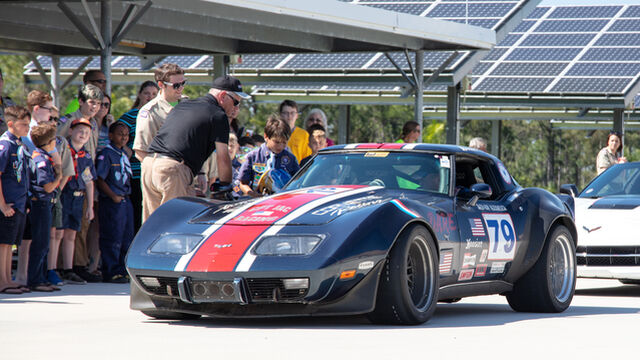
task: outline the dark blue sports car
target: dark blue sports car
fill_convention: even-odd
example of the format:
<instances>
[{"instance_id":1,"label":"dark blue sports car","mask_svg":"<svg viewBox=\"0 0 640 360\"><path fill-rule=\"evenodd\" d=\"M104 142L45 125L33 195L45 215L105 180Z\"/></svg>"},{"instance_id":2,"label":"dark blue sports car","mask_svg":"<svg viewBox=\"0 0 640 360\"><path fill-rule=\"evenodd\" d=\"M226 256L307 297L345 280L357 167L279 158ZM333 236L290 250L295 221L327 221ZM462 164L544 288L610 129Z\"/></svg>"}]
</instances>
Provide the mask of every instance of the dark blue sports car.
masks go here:
<instances>
[{"instance_id":1,"label":"dark blue sports car","mask_svg":"<svg viewBox=\"0 0 640 360\"><path fill-rule=\"evenodd\" d=\"M562 312L570 305L575 290L576 274L575 252L576 236L572 206L544 189L519 187L500 160L486 153L459 146L419 144L353 144L332 147L322 151L294 176L281 193L261 198L230 202L192 198L179 198L164 204L147 220L137 235L128 253L127 266L131 279L131 307L155 318L187 318L205 315L220 317L258 317L353 314L366 314L373 322L392 324L421 324L431 317L438 301L452 302L466 296L503 294L515 311L542 312Z\"/></svg>"}]
</instances>

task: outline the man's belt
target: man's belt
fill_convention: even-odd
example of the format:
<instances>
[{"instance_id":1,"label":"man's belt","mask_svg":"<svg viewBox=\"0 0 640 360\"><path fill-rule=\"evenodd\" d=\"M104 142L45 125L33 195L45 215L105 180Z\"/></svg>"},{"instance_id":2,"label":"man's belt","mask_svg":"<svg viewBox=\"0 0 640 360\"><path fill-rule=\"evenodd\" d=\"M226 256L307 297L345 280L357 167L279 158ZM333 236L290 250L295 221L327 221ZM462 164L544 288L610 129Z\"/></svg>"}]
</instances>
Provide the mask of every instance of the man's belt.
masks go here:
<instances>
[{"instance_id":1,"label":"man's belt","mask_svg":"<svg viewBox=\"0 0 640 360\"><path fill-rule=\"evenodd\" d=\"M79 190L77 191L73 191L73 196L77 197L84 196L85 192L86 191Z\"/></svg>"},{"instance_id":2,"label":"man's belt","mask_svg":"<svg viewBox=\"0 0 640 360\"><path fill-rule=\"evenodd\" d=\"M157 159L168 159L176 161L180 163L184 164L184 161L181 159L177 159L171 156L163 154L154 153L153 157Z\"/></svg>"}]
</instances>

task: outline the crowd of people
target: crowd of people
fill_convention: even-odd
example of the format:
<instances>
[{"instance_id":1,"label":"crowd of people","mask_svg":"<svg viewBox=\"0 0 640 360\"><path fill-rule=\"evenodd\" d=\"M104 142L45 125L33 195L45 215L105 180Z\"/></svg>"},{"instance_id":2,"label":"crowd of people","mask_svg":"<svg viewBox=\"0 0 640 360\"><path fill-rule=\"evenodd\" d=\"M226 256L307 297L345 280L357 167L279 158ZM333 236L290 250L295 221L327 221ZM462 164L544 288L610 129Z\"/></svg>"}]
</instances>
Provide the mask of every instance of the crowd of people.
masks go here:
<instances>
[{"instance_id":1,"label":"crowd of people","mask_svg":"<svg viewBox=\"0 0 640 360\"><path fill-rule=\"evenodd\" d=\"M263 174L281 172L285 178L284 182L321 149L334 142L327 137L327 116L320 108L309 111L302 127L298 126L299 108L294 101L286 100L268 120L262 135L248 133L237 121L240 102L250 96L242 91L241 81L231 76L217 77L208 93L196 99L189 99L182 95L186 82L183 70L177 64L166 63L155 69L154 81L146 81L140 87L133 107L116 120L110 113L112 98L105 91L107 79L101 71L91 69L85 73L76 98L66 108L61 117L50 95L38 90L31 91L23 102L0 96L0 293L19 294L35 291L48 292L60 290L62 285L95 282L125 283L129 281L124 262L127 249L140 226L160 205L176 197L189 195L206 196L212 189L235 196L263 196L266 190L260 182ZM14 246L18 253L17 269L12 268ZM0 95L4 79L0 71Z\"/></svg>"},{"instance_id":2,"label":"crowd of people","mask_svg":"<svg viewBox=\"0 0 640 360\"><path fill-rule=\"evenodd\" d=\"M35 291L48 292L60 290L61 285L94 282L125 283L129 281L124 262L129 245L140 226L163 203L180 196L205 196L213 193L236 197L244 196L259 197L270 191L276 191L320 150L335 143L328 135L327 115L320 109L310 109L300 127L297 122L301 113L295 101L285 99L267 121L263 134L250 134L237 122L241 100L249 98L238 79L227 75L215 79L207 94L196 99L187 99L182 93L186 84L184 70L175 64L166 63L155 69L154 79L141 84L133 107L116 120L110 113L112 99L105 91L107 79L100 70L87 71L77 95L61 117L50 95L38 90L30 91L21 107L20 102L2 96L3 77L0 71L0 293L19 294ZM627 162L621 154L622 135L613 131L597 157L598 173L616 163ZM409 120L404 126L397 142L411 143L420 140L420 124ZM473 138L468 146L484 151L488 148L486 139ZM12 271L13 246L18 248L17 268ZM267 188L265 179L272 181Z\"/></svg>"}]
</instances>

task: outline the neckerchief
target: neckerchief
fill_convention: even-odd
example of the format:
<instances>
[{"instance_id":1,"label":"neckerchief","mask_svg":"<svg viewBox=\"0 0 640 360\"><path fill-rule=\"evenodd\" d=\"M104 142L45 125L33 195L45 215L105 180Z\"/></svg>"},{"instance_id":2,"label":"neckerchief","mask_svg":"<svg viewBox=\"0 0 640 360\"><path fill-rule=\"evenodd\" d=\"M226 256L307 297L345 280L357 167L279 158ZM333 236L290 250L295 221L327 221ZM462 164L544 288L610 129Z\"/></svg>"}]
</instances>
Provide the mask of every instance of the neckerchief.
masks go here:
<instances>
[{"instance_id":1,"label":"neckerchief","mask_svg":"<svg viewBox=\"0 0 640 360\"><path fill-rule=\"evenodd\" d=\"M82 150L76 152L71 143L70 141L69 144L69 148L71 152L72 156L75 173L75 178L77 181L79 173L78 170L78 165L77 160L78 158L82 158L86 156L86 151Z\"/></svg>"},{"instance_id":2,"label":"neckerchief","mask_svg":"<svg viewBox=\"0 0 640 360\"><path fill-rule=\"evenodd\" d=\"M121 178L122 184L126 184L126 182L127 178L132 176L132 172L130 163L128 157L127 157L125 152L123 151L118 150L111 146L109 143L106 147L112 150L118 154L120 154L120 158Z\"/></svg>"},{"instance_id":3,"label":"neckerchief","mask_svg":"<svg viewBox=\"0 0 640 360\"><path fill-rule=\"evenodd\" d=\"M12 140L9 136L7 131L0 136L0 140L7 140L13 144L18 145L17 156L17 162L14 163L13 167L15 171L16 178L18 183L20 183L22 179L22 172L24 164L24 147L22 143L19 138Z\"/></svg>"}]
</instances>

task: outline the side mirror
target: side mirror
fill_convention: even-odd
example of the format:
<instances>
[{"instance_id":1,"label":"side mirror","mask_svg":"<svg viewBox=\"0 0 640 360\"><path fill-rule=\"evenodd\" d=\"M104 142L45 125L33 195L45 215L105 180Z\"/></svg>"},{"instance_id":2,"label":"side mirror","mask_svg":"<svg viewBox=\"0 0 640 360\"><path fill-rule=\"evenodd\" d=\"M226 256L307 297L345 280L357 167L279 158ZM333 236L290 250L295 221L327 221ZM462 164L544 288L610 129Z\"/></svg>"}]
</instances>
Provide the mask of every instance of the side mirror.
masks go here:
<instances>
[{"instance_id":1,"label":"side mirror","mask_svg":"<svg viewBox=\"0 0 640 360\"><path fill-rule=\"evenodd\" d=\"M573 184L564 184L560 186L560 192L561 194L565 194L573 197L577 197L578 193L578 191L577 187Z\"/></svg>"},{"instance_id":2,"label":"side mirror","mask_svg":"<svg viewBox=\"0 0 640 360\"><path fill-rule=\"evenodd\" d=\"M475 206L479 198L480 199L489 198L492 194L492 189L488 184L482 183L479 183L471 185L470 192L472 196L470 200L467 203L468 206Z\"/></svg>"}]
</instances>

